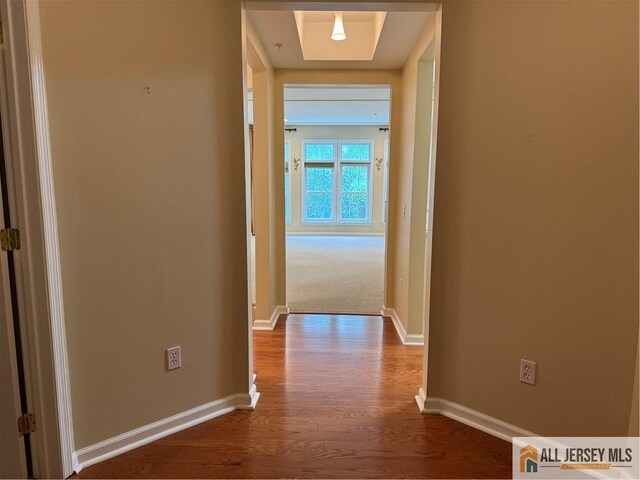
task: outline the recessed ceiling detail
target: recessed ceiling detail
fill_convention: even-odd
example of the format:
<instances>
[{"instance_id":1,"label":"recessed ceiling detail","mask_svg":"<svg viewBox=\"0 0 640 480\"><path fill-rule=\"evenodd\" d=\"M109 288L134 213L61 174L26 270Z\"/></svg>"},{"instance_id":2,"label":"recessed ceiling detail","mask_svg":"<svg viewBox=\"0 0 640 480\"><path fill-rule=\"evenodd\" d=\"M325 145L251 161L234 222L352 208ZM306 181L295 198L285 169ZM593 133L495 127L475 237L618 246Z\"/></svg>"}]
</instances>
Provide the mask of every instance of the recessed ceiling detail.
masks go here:
<instances>
[{"instance_id":1,"label":"recessed ceiling detail","mask_svg":"<svg viewBox=\"0 0 640 480\"><path fill-rule=\"evenodd\" d=\"M345 39L341 41L332 40L336 16L336 12L316 11L294 11L294 16L301 48L304 60L329 61L369 61L373 60L386 17L386 12L337 12L342 14L342 21L346 35Z\"/></svg>"},{"instance_id":2,"label":"recessed ceiling detail","mask_svg":"<svg viewBox=\"0 0 640 480\"><path fill-rule=\"evenodd\" d=\"M421 36L428 28L435 28L435 14L430 11L387 11L373 60L365 61L304 60L294 10L247 10L247 19L253 26L263 45L267 48L274 69L401 69ZM343 45L353 36L349 26L345 24L345 32L348 40L342 41L328 40L333 31L333 25L326 31L326 41L335 44ZM325 21L331 25L335 24L335 11L325 12ZM271 46L276 42L284 45L280 51ZM348 19L353 13L366 14L371 12L346 12L345 15Z\"/></svg>"}]
</instances>

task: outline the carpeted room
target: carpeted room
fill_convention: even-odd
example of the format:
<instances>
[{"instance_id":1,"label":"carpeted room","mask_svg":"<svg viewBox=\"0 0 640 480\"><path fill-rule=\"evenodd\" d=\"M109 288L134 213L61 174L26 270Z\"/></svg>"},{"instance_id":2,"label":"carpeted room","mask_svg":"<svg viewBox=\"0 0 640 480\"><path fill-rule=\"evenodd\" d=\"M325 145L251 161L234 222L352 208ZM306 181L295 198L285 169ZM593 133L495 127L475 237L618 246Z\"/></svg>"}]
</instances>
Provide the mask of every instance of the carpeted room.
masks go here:
<instances>
[{"instance_id":1,"label":"carpeted room","mask_svg":"<svg viewBox=\"0 0 640 480\"><path fill-rule=\"evenodd\" d=\"M291 312L378 314L383 303L388 170L390 88L386 86L348 85L287 85L284 91L285 113L284 158L284 211L286 234L286 301Z\"/></svg>"},{"instance_id":2,"label":"carpeted room","mask_svg":"<svg viewBox=\"0 0 640 480\"><path fill-rule=\"evenodd\" d=\"M287 292L289 306L292 312L328 313L359 313L378 314L383 303L384 245L384 237L342 236L288 236L287 241Z\"/></svg>"}]
</instances>

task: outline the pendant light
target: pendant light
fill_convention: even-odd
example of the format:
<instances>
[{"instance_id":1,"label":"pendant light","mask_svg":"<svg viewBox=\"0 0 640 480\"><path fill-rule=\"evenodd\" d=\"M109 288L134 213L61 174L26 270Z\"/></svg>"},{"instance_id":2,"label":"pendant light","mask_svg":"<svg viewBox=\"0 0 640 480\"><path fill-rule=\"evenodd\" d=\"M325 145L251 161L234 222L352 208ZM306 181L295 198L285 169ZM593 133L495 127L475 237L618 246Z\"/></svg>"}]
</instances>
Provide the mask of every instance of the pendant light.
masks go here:
<instances>
[{"instance_id":1,"label":"pendant light","mask_svg":"<svg viewBox=\"0 0 640 480\"><path fill-rule=\"evenodd\" d=\"M335 41L342 41L346 39L346 36L343 23L343 16L342 12L336 12L335 15L334 27L332 32L331 39Z\"/></svg>"}]
</instances>

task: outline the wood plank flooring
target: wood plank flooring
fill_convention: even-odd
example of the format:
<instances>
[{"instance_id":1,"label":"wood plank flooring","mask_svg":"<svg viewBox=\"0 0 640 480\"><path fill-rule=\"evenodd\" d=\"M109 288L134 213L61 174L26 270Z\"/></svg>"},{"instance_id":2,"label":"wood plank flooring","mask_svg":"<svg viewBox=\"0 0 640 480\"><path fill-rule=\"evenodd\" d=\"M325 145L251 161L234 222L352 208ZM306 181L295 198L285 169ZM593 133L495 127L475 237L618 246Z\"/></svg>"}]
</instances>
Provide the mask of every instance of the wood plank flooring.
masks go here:
<instances>
[{"instance_id":1,"label":"wood plank flooring","mask_svg":"<svg viewBox=\"0 0 640 480\"><path fill-rule=\"evenodd\" d=\"M420 414L413 398L421 382L422 348L403 346L398 339L391 321L378 316L291 315L281 317L274 332L254 332L254 361L260 399L256 411L235 411L81 471L79 478L511 478L511 445L506 442L442 416Z\"/></svg>"}]
</instances>

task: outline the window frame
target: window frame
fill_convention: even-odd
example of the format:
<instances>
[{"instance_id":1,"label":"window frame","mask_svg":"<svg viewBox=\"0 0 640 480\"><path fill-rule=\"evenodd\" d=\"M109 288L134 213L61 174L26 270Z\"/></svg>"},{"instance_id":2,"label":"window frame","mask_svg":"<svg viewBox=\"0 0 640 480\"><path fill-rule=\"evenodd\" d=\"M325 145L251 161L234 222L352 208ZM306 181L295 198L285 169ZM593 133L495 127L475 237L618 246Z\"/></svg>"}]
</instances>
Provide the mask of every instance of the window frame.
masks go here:
<instances>
[{"instance_id":1,"label":"window frame","mask_svg":"<svg viewBox=\"0 0 640 480\"><path fill-rule=\"evenodd\" d=\"M335 169L337 154L337 142L334 140L328 140L301 140L301 146L302 168L303 168L302 177L302 206L301 223L306 224L336 224L336 190L337 186L336 179L336 169ZM307 165L326 166L330 165L333 170L332 187L333 202L330 219L309 219L307 216L307 185L306 181L307 173ZM306 153L306 144L330 144L334 146L334 157L332 161L313 161L307 162Z\"/></svg>"},{"instance_id":2,"label":"window frame","mask_svg":"<svg viewBox=\"0 0 640 480\"><path fill-rule=\"evenodd\" d=\"M348 139L343 140L323 139L301 139L302 175L302 202L301 223L306 224L357 225L372 225L373 175L374 140L366 139ZM325 166L333 169L333 201L331 218L324 220L307 218L307 191L306 178L308 165ZM368 166L367 203L367 217L361 220L342 218L342 165ZM341 161L341 149L343 144L369 144L369 161ZM330 144L334 146L334 156L332 161L306 161L306 148L307 144Z\"/></svg>"},{"instance_id":3,"label":"window frame","mask_svg":"<svg viewBox=\"0 0 640 480\"><path fill-rule=\"evenodd\" d=\"M339 140L337 143L338 150L337 161L338 170L337 179L338 183L336 207L336 218L338 224L353 225L368 225L372 223L372 209L373 187L373 172L372 168L374 153L374 140L362 139L360 140ZM342 169L342 165L363 166L367 165L368 169L367 201L366 204L367 214L366 218L361 220L355 219L343 219L342 216ZM343 144L367 144L369 147L369 160L365 162L349 160L343 161L341 157Z\"/></svg>"}]
</instances>

